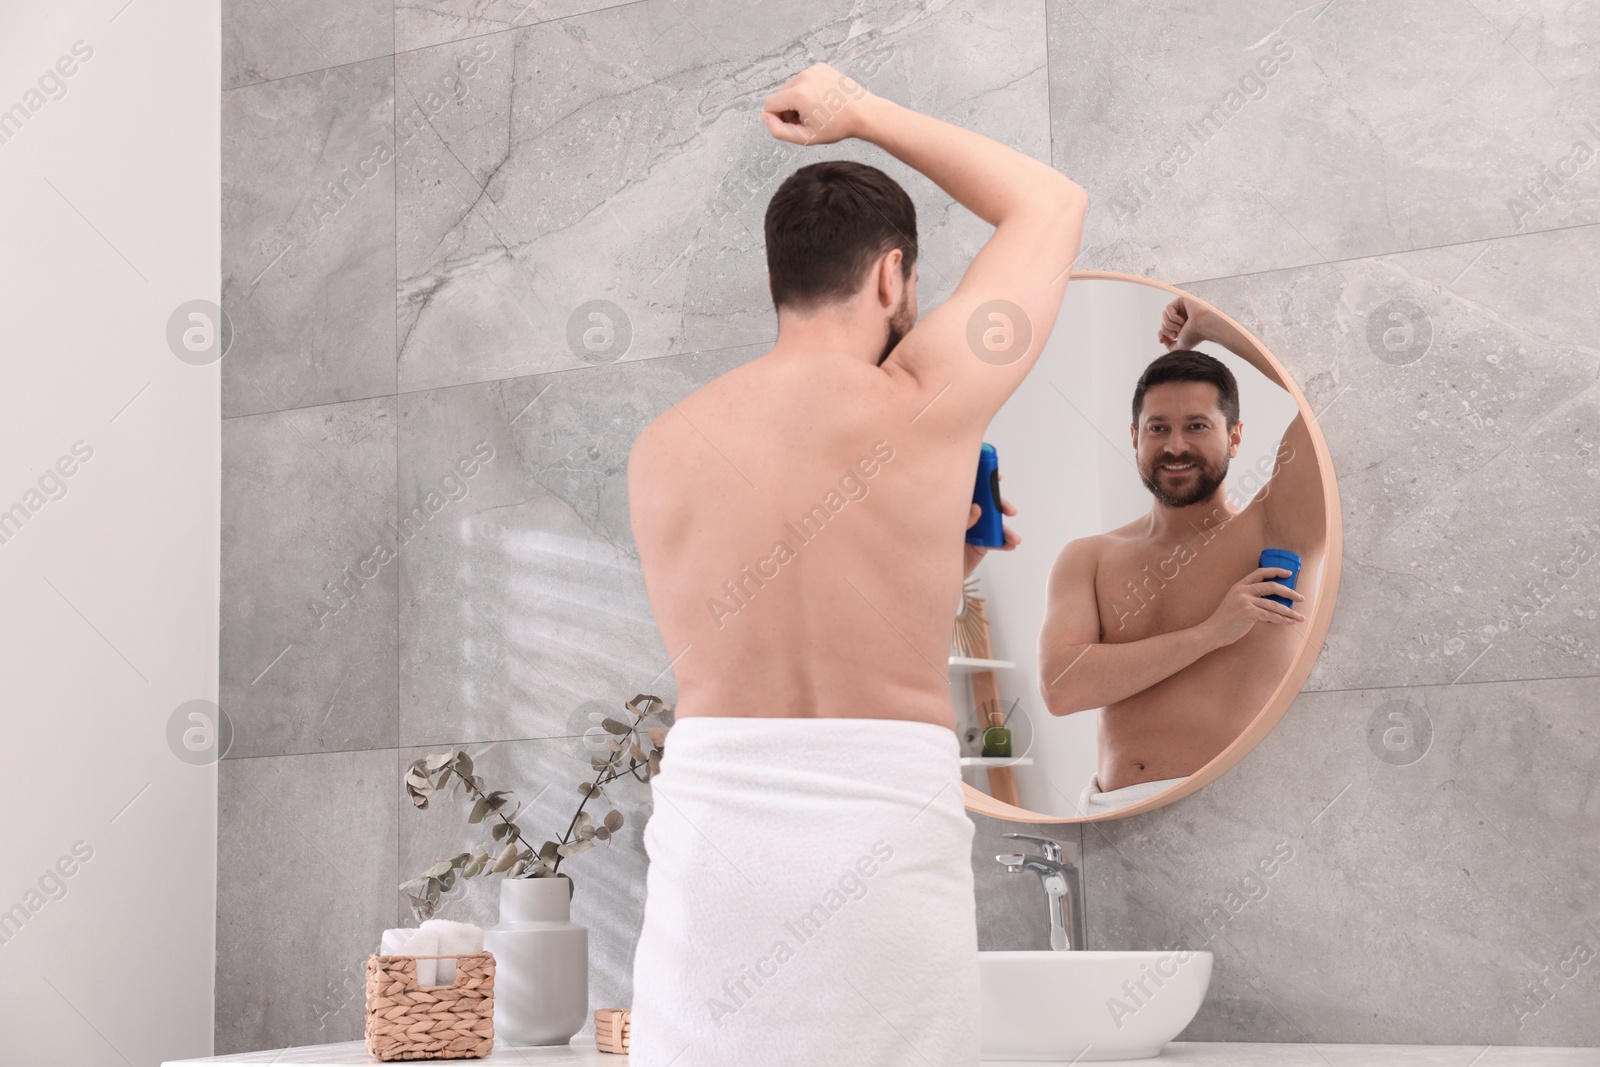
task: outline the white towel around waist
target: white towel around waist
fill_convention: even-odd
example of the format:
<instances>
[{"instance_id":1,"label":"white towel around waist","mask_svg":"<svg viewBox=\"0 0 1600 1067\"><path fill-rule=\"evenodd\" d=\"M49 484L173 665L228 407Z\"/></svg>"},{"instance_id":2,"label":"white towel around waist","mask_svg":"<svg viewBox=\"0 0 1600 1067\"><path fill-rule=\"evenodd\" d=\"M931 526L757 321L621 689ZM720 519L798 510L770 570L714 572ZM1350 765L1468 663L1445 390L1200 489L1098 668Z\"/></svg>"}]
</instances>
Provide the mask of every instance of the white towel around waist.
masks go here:
<instances>
[{"instance_id":1,"label":"white towel around waist","mask_svg":"<svg viewBox=\"0 0 1600 1067\"><path fill-rule=\"evenodd\" d=\"M1093 775L1079 799L1079 813L1087 817L1120 809L1159 794L1186 780L1185 776L1139 783L1108 791L1100 791L1097 775Z\"/></svg>"},{"instance_id":2,"label":"white towel around waist","mask_svg":"<svg viewBox=\"0 0 1600 1067\"><path fill-rule=\"evenodd\" d=\"M644 921L635 954L630 1063L642 1067L750 1067L755 1066L976 1067L980 1008L971 846L974 828L964 809L957 739L950 729L926 722L893 719L694 716L678 719L667 736L661 772L651 780L655 807L643 833L648 859Z\"/></svg>"}]
</instances>

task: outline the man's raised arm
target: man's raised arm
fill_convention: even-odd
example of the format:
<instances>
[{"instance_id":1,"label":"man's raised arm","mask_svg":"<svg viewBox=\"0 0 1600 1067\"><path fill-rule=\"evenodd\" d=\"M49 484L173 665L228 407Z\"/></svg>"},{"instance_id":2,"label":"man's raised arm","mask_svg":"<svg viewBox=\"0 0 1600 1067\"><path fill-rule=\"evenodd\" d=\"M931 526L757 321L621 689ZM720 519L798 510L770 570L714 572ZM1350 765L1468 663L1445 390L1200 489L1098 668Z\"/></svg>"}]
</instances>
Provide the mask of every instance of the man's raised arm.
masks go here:
<instances>
[{"instance_id":1,"label":"man's raised arm","mask_svg":"<svg viewBox=\"0 0 1600 1067\"><path fill-rule=\"evenodd\" d=\"M868 93L857 103L855 136L879 146L939 185L946 193L996 229L946 302L925 315L885 360L884 369L906 373L930 399L947 390L937 407L960 422L985 426L1034 365L1057 318L1072 263L1078 251L1087 204L1085 190L1053 168L992 139Z\"/></svg>"},{"instance_id":2,"label":"man's raised arm","mask_svg":"<svg viewBox=\"0 0 1600 1067\"><path fill-rule=\"evenodd\" d=\"M1327 519L1321 474L1304 412L1297 412L1280 440L1269 481L1252 503L1262 506L1269 545L1294 551L1304 556L1320 555L1326 548ZM1180 296L1166 305L1156 339L1171 348L1191 348L1202 340L1216 343L1247 362L1282 389L1288 386L1254 341L1225 316L1186 296Z\"/></svg>"}]
</instances>

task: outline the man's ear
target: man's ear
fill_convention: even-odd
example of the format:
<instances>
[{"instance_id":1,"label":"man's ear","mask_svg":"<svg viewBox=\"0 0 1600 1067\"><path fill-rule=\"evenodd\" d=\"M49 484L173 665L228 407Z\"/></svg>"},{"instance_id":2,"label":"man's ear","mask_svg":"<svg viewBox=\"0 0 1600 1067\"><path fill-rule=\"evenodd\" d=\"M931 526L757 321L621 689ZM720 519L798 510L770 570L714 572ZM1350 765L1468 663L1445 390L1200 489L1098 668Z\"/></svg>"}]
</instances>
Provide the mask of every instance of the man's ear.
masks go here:
<instances>
[{"instance_id":1,"label":"man's ear","mask_svg":"<svg viewBox=\"0 0 1600 1067\"><path fill-rule=\"evenodd\" d=\"M900 276L900 266L896 254L900 251L896 249L885 254L879 261L878 275L880 302L891 311L898 306L898 301L893 299L893 289Z\"/></svg>"}]
</instances>

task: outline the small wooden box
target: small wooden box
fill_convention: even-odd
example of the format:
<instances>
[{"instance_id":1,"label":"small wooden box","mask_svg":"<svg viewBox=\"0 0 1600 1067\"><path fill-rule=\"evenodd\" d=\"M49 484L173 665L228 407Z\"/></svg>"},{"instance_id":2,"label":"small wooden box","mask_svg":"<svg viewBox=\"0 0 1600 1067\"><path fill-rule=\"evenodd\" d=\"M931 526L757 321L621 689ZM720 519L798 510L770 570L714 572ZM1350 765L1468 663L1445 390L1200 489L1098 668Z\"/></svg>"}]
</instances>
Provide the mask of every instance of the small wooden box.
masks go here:
<instances>
[{"instance_id":1,"label":"small wooden box","mask_svg":"<svg viewBox=\"0 0 1600 1067\"><path fill-rule=\"evenodd\" d=\"M629 1009L597 1009L594 1014L596 1047L600 1052L615 1053L627 1053L630 1047L631 1027L631 1014Z\"/></svg>"}]
</instances>

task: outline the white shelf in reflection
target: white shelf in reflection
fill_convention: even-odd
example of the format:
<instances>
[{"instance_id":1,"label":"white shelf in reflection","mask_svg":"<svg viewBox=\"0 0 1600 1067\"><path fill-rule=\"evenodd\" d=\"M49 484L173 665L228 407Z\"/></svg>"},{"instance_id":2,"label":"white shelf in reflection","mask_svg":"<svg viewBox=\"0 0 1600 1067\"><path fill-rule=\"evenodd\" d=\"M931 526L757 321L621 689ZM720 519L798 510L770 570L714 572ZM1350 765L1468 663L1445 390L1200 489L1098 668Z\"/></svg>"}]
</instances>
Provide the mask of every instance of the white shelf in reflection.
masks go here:
<instances>
[{"instance_id":1,"label":"white shelf in reflection","mask_svg":"<svg viewBox=\"0 0 1600 1067\"><path fill-rule=\"evenodd\" d=\"M960 766L1001 767L1031 765L1034 760L1030 757L960 757Z\"/></svg>"},{"instance_id":2,"label":"white shelf in reflection","mask_svg":"<svg viewBox=\"0 0 1600 1067\"><path fill-rule=\"evenodd\" d=\"M1014 669L1016 664L1012 661L954 656L950 656L947 661L952 672L963 671Z\"/></svg>"}]
</instances>

